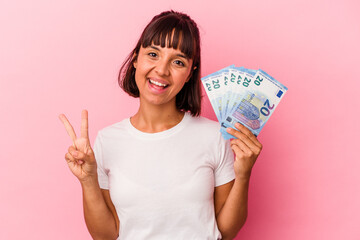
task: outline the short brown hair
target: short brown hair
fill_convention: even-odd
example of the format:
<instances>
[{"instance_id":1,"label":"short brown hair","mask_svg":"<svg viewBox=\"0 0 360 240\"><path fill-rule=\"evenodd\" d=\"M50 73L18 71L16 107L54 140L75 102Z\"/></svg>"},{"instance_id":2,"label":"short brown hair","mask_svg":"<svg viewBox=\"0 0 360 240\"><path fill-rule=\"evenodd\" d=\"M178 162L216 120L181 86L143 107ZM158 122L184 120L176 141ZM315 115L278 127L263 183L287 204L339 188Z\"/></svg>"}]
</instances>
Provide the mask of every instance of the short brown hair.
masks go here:
<instances>
[{"instance_id":1,"label":"short brown hair","mask_svg":"<svg viewBox=\"0 0 360 240\"><path fill-rule=\"evenodd\" d=\"M155 16L145 28L141 36L132 52L128 56L120 68L118 79L119 86L132 97L139 97L139 90L135 81L135 69L133 64L137 57L141 46L145 48L152 44L159 45L170 48L179 49L189 58L193 60L193 65L191 68L190 79L183 87L176 97L176 106L178 110L190 111L191 115L196 116L200 115L201 109L201 88L200 75L201 71L200 44L200 37L199 30L196 23L186 14L169 10L161 13Z\"/></svg>"}]
</instances>

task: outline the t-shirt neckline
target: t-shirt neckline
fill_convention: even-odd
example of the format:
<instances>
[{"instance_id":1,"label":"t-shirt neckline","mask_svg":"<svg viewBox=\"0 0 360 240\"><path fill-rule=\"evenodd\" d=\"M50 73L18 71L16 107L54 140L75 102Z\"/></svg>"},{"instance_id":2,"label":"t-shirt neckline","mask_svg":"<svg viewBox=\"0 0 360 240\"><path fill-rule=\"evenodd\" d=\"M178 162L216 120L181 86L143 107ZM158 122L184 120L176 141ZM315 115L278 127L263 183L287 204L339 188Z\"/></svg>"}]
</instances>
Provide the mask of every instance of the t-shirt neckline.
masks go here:
<instances>
[{"instance_id":1,"label":"t-shirt neckline","mask_svg":"<svg viewBox=\"0 0 360 240\"><path fill-rule=\"evenodd\" d=\"M128 126L130 133L139 138L144 139L151 139L151 140L169 137L169 136L174 134L178 132L182 129L183 129L191 117L189 112L185 112L185 113L181 121L177 124L171 128L168 129L160 132L152 133L143 132L139 130L133 126L130 120L130 117L126 119L126 122Z\"/></svg>"}]
</instances>

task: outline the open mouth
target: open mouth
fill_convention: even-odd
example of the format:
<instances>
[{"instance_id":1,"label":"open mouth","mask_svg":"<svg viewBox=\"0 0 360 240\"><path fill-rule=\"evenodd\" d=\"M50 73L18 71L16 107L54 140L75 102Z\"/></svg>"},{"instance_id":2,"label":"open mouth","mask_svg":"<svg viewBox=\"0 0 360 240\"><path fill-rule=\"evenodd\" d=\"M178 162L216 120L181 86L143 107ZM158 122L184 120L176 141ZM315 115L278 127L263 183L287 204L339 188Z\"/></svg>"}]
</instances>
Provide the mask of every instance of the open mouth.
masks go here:
<instances>
[{"instance_id":1,"label":"open mouth","mask_svg":"<svg viewBox=\"0 0 360 240\"><path fill-rule=\"evenodd\" d=\"M151 79L148 79L151 85L155 87L164 89L168 87L169 86L168 84L164 84Z\"/></svg>"}]
</instances>

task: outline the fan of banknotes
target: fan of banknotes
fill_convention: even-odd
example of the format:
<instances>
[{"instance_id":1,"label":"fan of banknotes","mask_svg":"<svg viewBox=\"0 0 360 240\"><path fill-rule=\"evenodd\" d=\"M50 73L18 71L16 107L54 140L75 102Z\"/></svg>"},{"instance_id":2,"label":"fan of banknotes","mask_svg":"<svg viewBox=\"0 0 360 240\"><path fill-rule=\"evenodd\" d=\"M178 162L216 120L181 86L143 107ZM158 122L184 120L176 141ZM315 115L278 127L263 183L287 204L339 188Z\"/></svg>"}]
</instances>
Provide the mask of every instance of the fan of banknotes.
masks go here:
<instances>
[{"instance_id":1,"label":"fan of banknotes","mask_svg":"<svg viewBox=\"0 0 360 240\"><path fill-rule=\"evenodd\" d=\"M225 139L236 138L225 131L227 127L231 127L235 129L234 124L239 122L248 128L257 137L265 124L272 114L287 90L286 87L261 69L257 70L253 70L242 67L235 67L235 64L227 67L202 78L201 80L212 106L218 120L221 125L220 131Z\"/></svg>"}]
</instances>

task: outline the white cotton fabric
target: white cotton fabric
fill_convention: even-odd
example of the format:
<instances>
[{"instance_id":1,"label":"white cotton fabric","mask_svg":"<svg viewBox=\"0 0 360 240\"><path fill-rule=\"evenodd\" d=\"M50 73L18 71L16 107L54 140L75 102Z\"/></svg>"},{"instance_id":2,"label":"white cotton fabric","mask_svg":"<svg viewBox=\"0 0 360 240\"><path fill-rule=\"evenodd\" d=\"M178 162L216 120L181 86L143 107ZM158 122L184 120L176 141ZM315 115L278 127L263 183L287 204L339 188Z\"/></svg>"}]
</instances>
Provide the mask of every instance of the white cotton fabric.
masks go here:
<instances>
[{"instance_id":1,"label":"white cotton fabric","mask_svg":"<svg viewBox=\"0 0 360 240\"><path fill-rule=\"evenodd\" d=\"M116 209L120 221L119 240L166 240L171 239L214 240L221 239L221 234L218 229L215 217L213 197L215 187L229 182L235 178L233 166L234 157L229 141L224 140L219 131L220 127L218 123L203 117L193 117L186 112L181 122L170 129L156 133L145 133L138 130L132 125L129 118L105 128L99 131L94 144L94 151L98 166L98 176L100 187L104 189L109 189L111 199Z\"/></svg>"}]
</instances>

